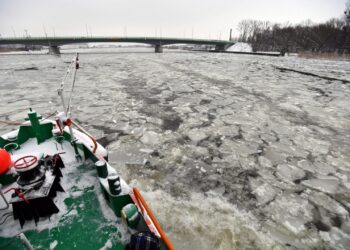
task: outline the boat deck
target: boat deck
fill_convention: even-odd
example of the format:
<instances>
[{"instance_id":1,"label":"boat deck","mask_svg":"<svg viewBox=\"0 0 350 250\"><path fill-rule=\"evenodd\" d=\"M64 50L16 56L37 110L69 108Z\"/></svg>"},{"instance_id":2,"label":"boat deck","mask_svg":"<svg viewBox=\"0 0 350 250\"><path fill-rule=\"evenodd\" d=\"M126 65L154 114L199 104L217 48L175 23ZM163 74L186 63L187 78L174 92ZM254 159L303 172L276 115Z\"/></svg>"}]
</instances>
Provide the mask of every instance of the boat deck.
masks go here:
<instances>
[{"instance_id":1,"label":"boat deck","mask_svg":"<svg viewBox=\"0 0 350 250\"><path fill-rule=\"evenodd\" d=\"M65 192L58 192L54 202L60 210L57 214L53 214L50 218L40 218L36 226L34 220L26 221L22 230L18 220L14 220L12 216L3 222L7 213L13 212L11 206L6 210L0 210L0 249L9 250L23 249L23 245L21 241L17 236L19 232L23 232L35 249L123 249L130 236L130 233L127 228L115 214L105 201L96 174L96 170L92 161L77 162L71 145L65 141L61 144L56 143L52 138L43 143L37 148L46 154L52 154L64 152L61 156L66 168L61 169L63 176L60 182ZM16 150L16 154L22 154L28 152L27 148L32 142L33 138L24 143L19 150ZM3 192L9 189L11 185L2 187ZM0 209L4 207L5 203L1 200L0 205ZM9 192L6 195L9 201Z\"/></svg>"}]
</instances>

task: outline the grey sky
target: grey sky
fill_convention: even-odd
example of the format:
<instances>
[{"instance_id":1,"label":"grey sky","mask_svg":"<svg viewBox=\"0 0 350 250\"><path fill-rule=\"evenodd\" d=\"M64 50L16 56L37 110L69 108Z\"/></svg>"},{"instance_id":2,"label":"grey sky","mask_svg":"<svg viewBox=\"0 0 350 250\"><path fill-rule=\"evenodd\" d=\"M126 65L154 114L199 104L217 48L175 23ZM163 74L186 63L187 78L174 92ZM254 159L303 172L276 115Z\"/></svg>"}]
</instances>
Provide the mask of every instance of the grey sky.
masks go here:
<instances>
[{"instance_id":1,"label":"grey sky","mask_svg":"<svg viewBox=\"0 0 350 250\"><path fill-rule=\"evenodd\" d=\"M345 0L211 0L55 0L0 0L0 34L4 37L13 35L13 29L17 36L23 36L25 28L31 36L44 36L43 25L50 37L55 32L56 36L70 35L81 36L91 31L93 35L122 36L126 32L128 36L151 36L158 35L173 37L191 37L193 29L194 37L203 38L219 38L220 34L222 39L227 39L231 26L236 33L236 24L243 19L254 19L267 20L275 22L288 22L297 23L310 18L315 22L321 22L334 17L340 17L345 9Z\"/></svg>"}]
</instances>

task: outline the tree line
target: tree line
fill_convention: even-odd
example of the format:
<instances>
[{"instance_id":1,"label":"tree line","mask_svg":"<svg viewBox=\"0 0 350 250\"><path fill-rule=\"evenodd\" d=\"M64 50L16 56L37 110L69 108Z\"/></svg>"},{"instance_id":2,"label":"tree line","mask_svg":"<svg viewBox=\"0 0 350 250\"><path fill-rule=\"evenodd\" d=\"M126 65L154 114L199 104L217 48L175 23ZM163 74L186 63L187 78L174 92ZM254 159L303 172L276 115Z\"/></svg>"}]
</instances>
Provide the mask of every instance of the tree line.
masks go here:
<instances>
[{"instance_id":1,"label":"tree line","mask_svg":"<svg viewBox=\"0 0 350 250\"><path fill-rule=\"evenodd\" d=\"M340 18L334 18L324 23L320 23L316 24L309 20L303 22L298 24L285 23L285 24L272 23L268 21L250 20L242 20L238 25L239 36L238 41L250 43L252 45L253 51L279 51L284 54L286 52L301 52L305 51L316 52L334 52L342 54L345 53L350 53L350 0L348 0L344 14L344 16Z\"/></svg>"}]
</instances>

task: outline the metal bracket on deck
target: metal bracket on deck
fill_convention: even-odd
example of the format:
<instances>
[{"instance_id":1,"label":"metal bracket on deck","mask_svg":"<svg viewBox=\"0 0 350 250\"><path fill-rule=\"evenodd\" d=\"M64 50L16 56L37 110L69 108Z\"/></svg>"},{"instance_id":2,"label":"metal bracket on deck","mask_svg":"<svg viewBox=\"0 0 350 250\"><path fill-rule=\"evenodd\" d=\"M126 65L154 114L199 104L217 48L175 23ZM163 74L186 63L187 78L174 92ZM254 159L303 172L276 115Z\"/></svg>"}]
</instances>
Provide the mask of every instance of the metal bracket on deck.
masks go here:
<instances>
[{"instance_id":1,"label":"metal bracket on deck","mask_svg":"<svg viewBox=\"0 0 350 250\"><path fill-rule=\"evenodd\" d=\"M2 189L2 185L0 183L0 195L4 201L6 205L6 207L2 208L0 208L0 210L5 210L9 208L9 204L1 189Z\"/></svg>"}]
</instances>

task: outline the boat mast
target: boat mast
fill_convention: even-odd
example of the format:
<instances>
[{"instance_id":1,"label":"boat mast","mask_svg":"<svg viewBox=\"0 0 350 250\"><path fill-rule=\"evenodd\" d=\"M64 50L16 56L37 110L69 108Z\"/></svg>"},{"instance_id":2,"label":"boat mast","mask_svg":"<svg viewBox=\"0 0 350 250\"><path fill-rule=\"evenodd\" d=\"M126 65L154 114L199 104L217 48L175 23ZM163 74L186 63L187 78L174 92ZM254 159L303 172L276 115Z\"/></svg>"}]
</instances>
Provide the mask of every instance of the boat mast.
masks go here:
<instances>
[{"instance_id":1,"label":"boat mast","mask_svg":"<svg viewBox=\"0 0 350 250\"><path fill-rule=\"evenodd\" d=\"M76 73L79 68L79 54L77 53L76 55L69 66L61 84L60 88L58 90L58 95L60 96L63 108L64 111L67 118L71 117L71 113L70 104L72 99L74 88L76 76ZM68 106L66 107L64 99L63 92L64 84L66 79L70 73L70 69L74 66L74 69L72 83L72 87L69 100L68 102ZM72 127L68 125L69 129L71 138L71 142L74 148L77 160L79 158L80 158L77 147L75 138Z\"/></svg>"}]
</instances>

